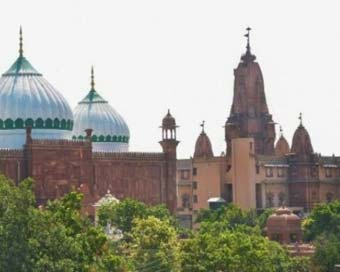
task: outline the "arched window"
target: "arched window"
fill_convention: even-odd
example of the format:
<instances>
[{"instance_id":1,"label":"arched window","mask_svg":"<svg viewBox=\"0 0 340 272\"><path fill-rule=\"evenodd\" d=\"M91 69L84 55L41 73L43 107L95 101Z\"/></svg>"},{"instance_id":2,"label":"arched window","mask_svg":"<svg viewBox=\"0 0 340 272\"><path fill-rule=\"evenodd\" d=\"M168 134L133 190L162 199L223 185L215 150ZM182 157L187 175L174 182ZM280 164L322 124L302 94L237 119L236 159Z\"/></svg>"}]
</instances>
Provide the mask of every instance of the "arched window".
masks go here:
<instances>
[{"instance_id":1,"label":"arched window","mask_svg":"<svg viewBox=\"0 0 340 272\"><path fill-rule=\"evenodd\" d=\"M15 128L24 128L24 121L20 118L19 118L15 120Z\"/></svg>"},{"instance_id":2,"label":"arched window","mask_svg":"<svg viewBox=\"0 0 340 272\"><path fill-rule=\"evenodd\" d=\"M66 129L66 120L64 119L62 119L61 124L61 129Z\"/></svg>"},{"instance_id":3,"label":"arched window","mask_svg":"<svg viewBox=\"0 0 340 272\"><path fill-rule=\"evenodd\" d=\"M8 129L12 129L14 124L13 120L10 119L6 119L5 122L5 128Z\"/></svg>"},{"instance_id":4,"label":"arched window","mask_svg":"<svg viewBox=\"0 0 340 272\"><path fill-rule=\"evenodd\" d=\"M55 118L54 121L53 128L58 129L60 128L60 122L58 118Z\"/></svg>"},{"instance_id":5,"label":"arched window","mask_svg":"<svg viewBox=\"0 0 340 272\"><path fill-rule=\"evenodd\" d=\"M185 193L182 195L182 208L190 208L190 198L189 194Z\"/></svg>"},{"instance_id":6,"label":"arched window","mask_svg":"<svg viewBox=\"0 0 340 272\"><path fill-rule=\"evenodd\" d=\"M34 123L33 119L29 118L25 120L25 125L26 127L30 127L33 128Z\"/></svg>"},{"instance_id":7,"label":"arched window","mask_svg":"<svg viewBox=\"0 0 340 272\"><path fill-rule=\"evenodd\" d=\"M47 120L46 118L45 127L48 128L52 128L53 127L53 123L52 119L48 118Z\"/></svg>"},{"instance_id":8,"label":"arched window","mask_svg":"<svg viewBox=\"0 0 340 272\"><path fill-rule=\"evenodd\" d=\"M35 127L38 128L43 128L44 123L42 119L41 118L37 118L39 119L36 119L35 123Z\"/></svg>"}]
</instances>

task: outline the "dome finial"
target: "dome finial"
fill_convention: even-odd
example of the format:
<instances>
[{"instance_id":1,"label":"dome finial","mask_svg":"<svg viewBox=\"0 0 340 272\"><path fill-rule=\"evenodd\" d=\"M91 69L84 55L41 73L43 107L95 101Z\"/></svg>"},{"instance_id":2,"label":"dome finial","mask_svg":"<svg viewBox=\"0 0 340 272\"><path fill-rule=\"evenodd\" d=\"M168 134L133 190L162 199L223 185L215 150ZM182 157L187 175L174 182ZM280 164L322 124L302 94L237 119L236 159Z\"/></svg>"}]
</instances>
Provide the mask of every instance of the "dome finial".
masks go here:
<instances>
[{"instance_id":1,"label":"dome finial","mask_svg":"<svg viewBox=\"0 0 340 272\"><path fill-rule=\"evenodd\" d=\"M280 136L283 136L283 130L281 124L279 128L280 132Z\"/></svg>"},{"instance_id":2,"label":"dome finial","mask_svg":"<svg viewBox=\"0 0 340 272\"><path fill-rule=\"evenodd\" d=\"M94 75L94 68L92 64L91 69L91 90L95 90L95 86Z\"/></svg>"},{"instance_id":3,"label":"dome finial","mask_svg":"<svg viewBox=\"0 0 340 272\"><path fill-rule=\"evenodd\" d=\"M300 111L299 118L300 122L300 126L303 126L303 121L302 114Z\"/></svg>"},{"instance_id":4,"label":"dome finial","mask_svg":"<svg viewBox=\"0 0 340 272\"><path fill-rule=\"evenodd\" d=\"M250 39L250 34L251 28L249 27L246 28L247 33L244 35L247 39L246 53L243 56L242 54L241 60L242 60L246 63L254 61L256 58L255 56L251 54Z\"/></svg>"},{"instance_id":5,"label":"dome finial","mask_svg":"<svg viewBox=\"0 0 340 272\"><path fill-rule=\"evenodd\" d=\"M205 122L204 119L200 125L202 128L202 133L204 133L204 128Z\"/></svg>"},{"instance_id":6,"label":"dome finial","mask_svg":"<svg viewBox=\"0 0 340 272\"><path fill-rule=\"evenodd\" d=\"M19 56L22 57L23 55L23 41L22 32L22 28L20 25L19 36Z\"/></svg>"},{"instance_id":7,"label":"dome finial","mask_svg":"<svg viewBox=\"0 0 340 272\"><path fill-rule=\"evenodd\" d=\"M246 53L250 54L250 34L251 28L249 27L246 28L247 33L244 35L247 39L247 42L246 51L247 49Z\"/></svg>"}]
</instances>

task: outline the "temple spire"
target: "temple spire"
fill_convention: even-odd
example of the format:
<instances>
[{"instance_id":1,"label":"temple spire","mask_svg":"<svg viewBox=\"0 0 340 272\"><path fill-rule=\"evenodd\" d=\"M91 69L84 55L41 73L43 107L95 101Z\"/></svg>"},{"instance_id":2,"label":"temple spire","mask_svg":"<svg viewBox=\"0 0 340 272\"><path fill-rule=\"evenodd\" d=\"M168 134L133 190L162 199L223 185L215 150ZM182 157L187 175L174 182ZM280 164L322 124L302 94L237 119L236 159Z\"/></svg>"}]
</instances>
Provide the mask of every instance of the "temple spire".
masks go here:
<instances>
[{"instance_id":1,"label":"temple spire","mask_svg":"<svg viewBox=\"0 0 340 272\"><path fill-rule=\"evenodd\" d=\"M246 53L243 56L242 54L241 60L246 63L251 62L253 62L256 58L256 56L251 54L250 39L250 34L251 28L249 27L246 28L247 33L244 35L247 39Z\"/></svg>"},{"instance_id":2,"label":"temple spire","mask_svg":"<svg viewBox=\"0 0 340 272\"><path fill-rule=\"evenodd\" d=\"M205 133L204 129L205 123L205 122L204 119L200 125L202 128L202 132L200 133Z\"/></svg>"},{"instance_id":3,"label":"temple spire","mask_svg":"<svg viewBox=\"0 0 340 272\"><path fill-rule=\"evenodd\" d=\"M19 56L22 57L23 57L23 41L22 32L22 28L20 25L19 36Z\"/></svg>"},{"instance_id":4,"label":"temple spire","mask_svg":"<svg viewBox=\"0 0 340 272\"><path fill-rule=\"evenodd\" d=\"M91 90L95 90L95 86L94 75L94 69L92 65L91 68Z\"/></svg>"}]
</instances>

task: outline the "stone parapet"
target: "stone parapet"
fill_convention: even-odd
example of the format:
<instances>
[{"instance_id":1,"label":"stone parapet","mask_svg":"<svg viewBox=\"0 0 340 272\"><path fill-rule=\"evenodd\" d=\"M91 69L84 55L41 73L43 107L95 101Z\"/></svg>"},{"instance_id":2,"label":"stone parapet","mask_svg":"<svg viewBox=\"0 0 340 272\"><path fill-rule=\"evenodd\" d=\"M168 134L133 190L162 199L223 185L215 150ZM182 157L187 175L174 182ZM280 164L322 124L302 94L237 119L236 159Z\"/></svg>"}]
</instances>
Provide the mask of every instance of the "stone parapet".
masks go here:
<instances>
[{"instance_id":1,"label":"stone parapet","mask_svg":"<svg viewBox=\"0 0 340 272\"><path fill-rule=\"evenodd\" d=\"M23 158L24 155L23 150L19 149L0 149L0 158Z\"/></svg>"},{"instance_id":2,"label":"stone parapet","mask_svg":"<svg viewBox=\"0 0 340 272\"><path fill-rule=\"evenodd\" d=\"M49 146L53 145L64 146L89 146L92 144L88 141L80 140L73 140L55 139L33 139L31 143L33 145L40 145Z\"/></svg>"},{"instance_id":3,"label":"stone parapet","mask_svg":"<svg viewBox=\"0 0 340 272\"><path fill-rule=\"evenodd\" d=\"M164 153L157 153L133 152L93 152L93 159L96 160L144 160L161 161L165 160L165 158Z\"/></svg>"}]
</instances>

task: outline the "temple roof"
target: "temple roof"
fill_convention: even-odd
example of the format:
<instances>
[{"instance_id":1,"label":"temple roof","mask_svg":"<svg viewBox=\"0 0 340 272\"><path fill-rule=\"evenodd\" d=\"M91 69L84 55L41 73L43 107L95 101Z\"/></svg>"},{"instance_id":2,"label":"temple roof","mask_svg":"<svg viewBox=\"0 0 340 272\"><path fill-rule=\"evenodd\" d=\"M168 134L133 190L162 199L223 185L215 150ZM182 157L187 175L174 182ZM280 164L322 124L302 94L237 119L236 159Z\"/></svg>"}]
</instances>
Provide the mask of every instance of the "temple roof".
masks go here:
<instances>
[{"instance_id":1,"label":"temple roof","mask_svg":"<svg viewBox=\"0 0 340 272\"><path fill-rule=\"evenodd\" d=\"M209 158L214 157L211 143L209 138L207 134L205 133L204 128L204 120L201 125L202 126L202 130L199 136L196 141L194 154L194 158Z\"/></svg>"}]
</instances>

